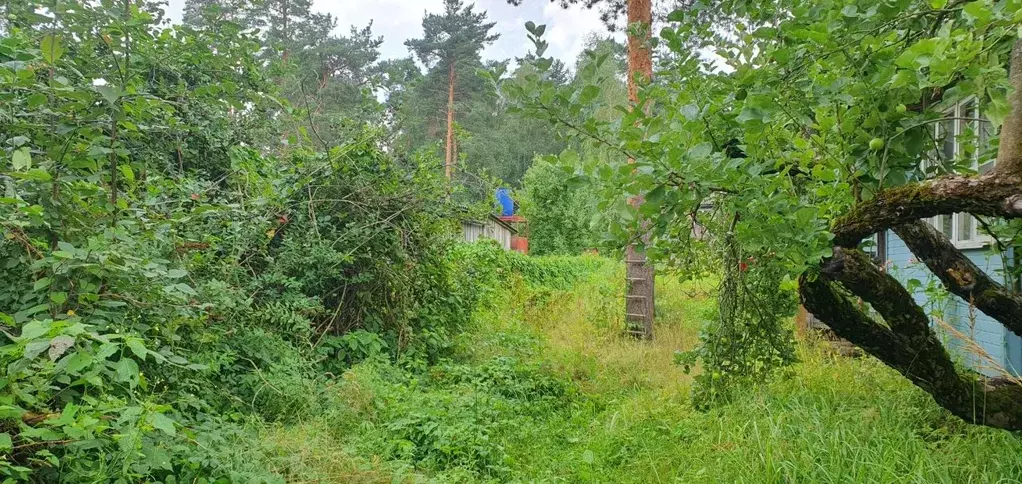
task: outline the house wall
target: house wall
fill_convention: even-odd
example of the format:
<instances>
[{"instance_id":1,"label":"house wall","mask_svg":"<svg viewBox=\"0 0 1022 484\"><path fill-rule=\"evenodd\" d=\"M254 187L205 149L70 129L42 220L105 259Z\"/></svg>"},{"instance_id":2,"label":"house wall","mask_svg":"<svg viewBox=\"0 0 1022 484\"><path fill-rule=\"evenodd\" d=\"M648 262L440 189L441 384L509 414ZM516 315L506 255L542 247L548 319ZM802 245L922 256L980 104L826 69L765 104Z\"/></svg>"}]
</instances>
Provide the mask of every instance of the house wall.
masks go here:
<instances>
[{"instance_id":1,"label":"house wall","mask_svg":"<svg viewBox=\"0 0 1022 484\"><path fill-rule=\"evenodd\" d=\"M505 250L511 250L511 231L504 226L492 220L485 221L487 222L467 221L462 221L463 235L463 240L467 242L475 242L483 238L496 240Z\"/></svg>"},{"instance_id":2,"label":"house wall","mask_svg":"<svg viewBox=\"0 0 1022 484\"><path fill-rule=\"evenodd\" d=\"M928 296L926 290L930 280L939 286L939 281L923 263L915 260L914 256L902 240L889 230L885 235L887 243L887 259L890 273L908 287L909 281L914 279L920 282L920 287L914 288L913 294L917 302L925 308L934 318L933 323L944 340L946 346L963 362L985 374L993 376L1003 374L996 366L1017 376L1022 370L1022 340L998 322L977 309L970 309L970 304L951 294L946 302L941 303L942 298ZM987 248L962 250L964 254L978 266L997 280L1003 280L1001 255ZM987 357L978 356L977 351L968 349L971 345L955 334L955 331L972 340L986 353ZM939 318L956 331L945 330L935 319Z\"/></svg>"}]
</instances>

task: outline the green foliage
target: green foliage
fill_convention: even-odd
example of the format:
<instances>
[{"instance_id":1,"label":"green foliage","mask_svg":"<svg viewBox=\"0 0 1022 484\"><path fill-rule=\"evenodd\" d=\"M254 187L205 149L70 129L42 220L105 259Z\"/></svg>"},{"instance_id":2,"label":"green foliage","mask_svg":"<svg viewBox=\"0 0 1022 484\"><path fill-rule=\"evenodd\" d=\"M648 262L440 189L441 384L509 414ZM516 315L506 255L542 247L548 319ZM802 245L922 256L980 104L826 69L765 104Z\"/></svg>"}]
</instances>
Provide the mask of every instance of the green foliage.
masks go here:
<instances>
[{"instance_id":1,"label":"green foliage","mask_svg":"<svg viewBox=\"0 0 1022 484\"><path fill-rule=\"evenodd\" d=\"M518 275L529 285L538 288L560 290L568 289L576 282L599 266L601 261L596 257L573 257L559 256L531 257L512 251L504 251L496 242L486 241L476 244L468 244L457 246L451 257L460 262L458 271L462 273L464 285L490 291L496 290L503 285L510 288L510 278L514 275Z\"/></svg>"},{"instance_id":2,"label":"green foliage","mask_svg":"<svg viewBox=\"0 0 1022 484\"><path fill-rule=\"evenodd\" d=\"M595 270L567 291L559 291L537 303L535 296L544 290L519 281L495 296L460 338L466 343L461 353L423 373L373 359L355 365L343 377L331 410L306 425L268 428L263 439L275 440L283 428L292 437L276 462L294 481L329 480L330 462L360 462L339 474L354 482L417 479L437 482L548 481L593 482L711 482L845 481L850 475L861 481L959 482L1011 480L1019 473L1022 446L1012 433L963 424L934 403L927 395L875 360L837 358L811 343L799 347L799 360L784 374L702 412L693 411L688 401L693 382L669 362L675 349L690 349L701 326L702 314L714 301L696 290L714 286L715 280L681 284L662 272L658 278L661 312L657 339L649 343L621 337L622 264L598 258ZM308 454L320 456L301 466ZM334 430L321 439L322 428Z\"/></svg>"},{"instance_id":3,"label":"green foliage","mask_svg":"<svg viewBox=\"0 0 1022 484\"><path fill-rule=\"evenodd\" d=\"M709 311L700 338L701 344L692 350L675 353L675 359L689 374L696 365L700 365L701 371L694 379L692 400L695 407L704 410L733 399L737 394L759 383L766 381L778 371L795 362L795 351L790 322L797 305L795 284L783 284L786 273L769 252L747 256L740 251L733 234L728 233L719 245L720 255L725 270L718 290L716 307Z\"/></svg>"},{"instance_id":4,"label":"green foliage","mask_svg":"<svg viewBox=\"0 0 1022 484\"><path fill-rule=\"evenodd\" d=\"M1 448L0 474L23 480L80 482L113 480L230 479L243 482L278 481L264 464L232 462L227 448L249 437L240 429L251 419L290 421L323 409L325 374L372 355L430 363L449 350L450 336L469 318L474 300L456 295L456 262L449 257L458 213L432 158L394 158L381 150L381 132L362 131L327 152L310 151L301 135L276 155L252 147L263 146L268 132L293 121L256 56L260 44L229 22L206 28L158 28L159 15L135 6L71 3L48 7L52 17L27 16L0 44L0 167L3 269L0 273L0 363Z\"/></svg>"},{"instance_id":5,"label":"green foliage","mask_svg":"<svg viewBox=\"0 0 1022 484\"><path fill-rule=\"evenodd\" d=\"M552 254L579 254L583 251L596 246L596 231L592 226L597 215L596 200L592 188L573 176L574 165L566 154L562 154L559 161L567 161L564 169L545 159L538 159L526 173L520 202L522 215L529 220L529 234L530 252L537 255ZM573 171L565 173L565 169Z\"/></svg>"}]
</instances>

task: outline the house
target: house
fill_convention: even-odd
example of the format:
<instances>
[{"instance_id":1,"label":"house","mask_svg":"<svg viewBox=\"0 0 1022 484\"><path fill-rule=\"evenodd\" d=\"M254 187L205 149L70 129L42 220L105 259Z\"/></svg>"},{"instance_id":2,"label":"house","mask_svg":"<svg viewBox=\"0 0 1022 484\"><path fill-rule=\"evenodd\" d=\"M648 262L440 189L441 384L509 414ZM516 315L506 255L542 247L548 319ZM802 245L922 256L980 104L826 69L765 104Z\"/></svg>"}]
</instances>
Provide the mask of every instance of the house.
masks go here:
<instances>
[{"instance_id":1,"label":"house","mask_svg":"<svg viewBox=\"0 0 1022 484\"><path fill-rule=\"evenodd\" d=\"M497 189L496 198L499 208L500 215L489 215L485 221L466 219L462 221L462 233L464 242L475 242L482 238L487 238L495 240L506 250L513 250L524 254L528 254L528 239L523 232L527 229L527 220L519 215L515 214L517 203L512 200L509 189Z\"/></svg>"},{"instance_id":2,"label":"house","mask_svg":"<svg viewBox=\"0 0 1022 484\"><path fill-rule=\"evenodd\" d=\"M927 291L928 286L944 288L923 262L917 261L905 243L891 230L875 235L872 250L888 271L912 292L916 300L931 316L932 323L945 340L945 345L967 365L990 376L1022 373L1022 339L998 322L959 298L945 291ZM935 126L935 139L940 140L940 150L933 155L943 160L971 160L973 169L980 173L988 172L995 165L991 153L981 154L991 135L988 122L982 120L974 97L957 104L947 115L948 119ZM999 253L993 246L993 239L984 233L978 220L969 214L959 213L935 217L927 221L941 231L970 259L994 279L1005 285L1004 263L1013 257L1013 253Z\"/></svg>"},{"instance_id":3,"label":"house","mask_svg":"<svg viewBox=\"0 0 1022 484\"><path fill-rule=\"evenodd\" d=\"M517 231L512 225L504 221L499 217L495 215L490 215L483 221L468 219L462 221L462 234L464 242L475 242L481 239L486 238L495 240L506 250L512 250L512 238L517 236Z\"/></svg>"}]
</instances>

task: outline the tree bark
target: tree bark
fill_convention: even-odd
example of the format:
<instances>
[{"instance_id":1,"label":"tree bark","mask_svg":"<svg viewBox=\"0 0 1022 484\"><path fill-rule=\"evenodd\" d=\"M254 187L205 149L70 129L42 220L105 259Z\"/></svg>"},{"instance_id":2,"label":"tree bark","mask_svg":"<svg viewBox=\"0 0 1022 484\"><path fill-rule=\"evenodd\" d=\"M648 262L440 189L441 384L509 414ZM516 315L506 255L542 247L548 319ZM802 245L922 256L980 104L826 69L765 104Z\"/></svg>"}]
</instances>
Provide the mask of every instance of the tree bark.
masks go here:
<instances>
[{"instance_id":1,"label":"tree bark","mask_svg":"<svg viewBox=\"0 0 1022 484\"><path fill-rule=\"evenodd\" d=\"M452 60L449 67L449 85L448 94L447 117L446 151L445 156L445 174L448 179L452 178L454 150L453 146L454 140L454 112L455 90L456 73L455 72L455 64Z\"/></svg>"},{"instance_id":2,"label":"tree bark","mask_svg":"<svg viewBox=\"0 0 1022 484\"><path fill-rule=\"evenodd\" d=\"M1009 73L1009 81L1013 89L1008 95L1008 102L1011 109L1005 119L1001 129L995 172L1017 176L1022 175L1022 40L1018 40L1014 45L1011 54Z\"/></svg>"},{"instance_id":3,"label":"tree bark","mask_svg":"<svg viewBox=\"0 0 1022 484\"><path fill-rule=\"evenodd\" d=\"M984 176L949 176L884 190L874 198L855 207L847 214L836 221L833 229L835 246L850 248L857 246L864 238L880 231L917 220L942 214L965 212L973 214L1013 218L1022 216L1022 177L1016 174L1002 171L998 168Z\"/></svg>"},{"instance_id":4,"label":"tree bark","mask_svg":"<svg viewBox=\"0 0 1022 484\"><path fill-rule=\"evenodd\" d=\"M630 243L626 248L625 255L627 287L626 296L626 318L634 335L650 340L653 336L653 326L655 315L655 270L646 257L644 251ZM639 107L639 86L635 79L640 77L643 82L649 82L652 77L652 58L649 44L652 19L651 0L628 0L627 11L627 21L630 29L637 28L638 32L628 37L628 93L629 101L633 109ZM632 206L637 207L644 202L641 194L628 200ZM650 240L648 232L643 228L642 239L645 244ZM635 162L630 158L629 163ZM640 220L640 227L644 226Z\"/></svg>"}]
</instances>

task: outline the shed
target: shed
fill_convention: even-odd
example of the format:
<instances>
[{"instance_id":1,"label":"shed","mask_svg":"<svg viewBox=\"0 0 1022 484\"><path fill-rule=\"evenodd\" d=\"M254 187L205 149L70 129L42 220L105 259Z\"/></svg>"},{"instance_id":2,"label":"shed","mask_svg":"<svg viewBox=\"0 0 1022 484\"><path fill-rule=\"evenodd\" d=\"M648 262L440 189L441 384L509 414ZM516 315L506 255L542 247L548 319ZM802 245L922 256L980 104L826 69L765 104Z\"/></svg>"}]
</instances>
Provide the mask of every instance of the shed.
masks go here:
<instances>
[{"instance_id":1,"label":"shed","mask_svg":"<svg viewBox=\"0 0 1022 484\"><path fill-rule=\"evenodd\" d=\"M495 215L490 215L483 221L468 219L462 221L462 233L464 242L475 242L481 239L486 238L495 240L506 250L512 250L512 237L517 235L515 228Z\"/></svg>"}]
</instances>

